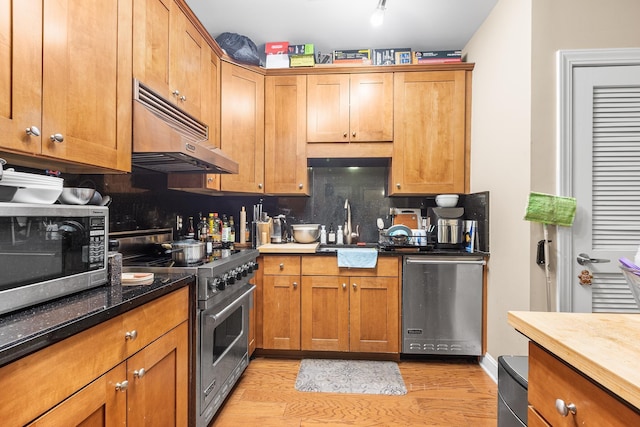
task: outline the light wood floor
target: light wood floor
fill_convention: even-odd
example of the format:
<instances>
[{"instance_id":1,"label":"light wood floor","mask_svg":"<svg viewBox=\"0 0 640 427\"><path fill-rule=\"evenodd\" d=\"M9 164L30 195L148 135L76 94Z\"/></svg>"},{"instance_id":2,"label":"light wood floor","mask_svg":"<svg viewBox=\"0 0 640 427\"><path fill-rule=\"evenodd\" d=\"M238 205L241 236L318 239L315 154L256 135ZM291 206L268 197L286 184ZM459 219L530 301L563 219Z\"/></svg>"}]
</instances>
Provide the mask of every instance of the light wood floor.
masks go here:
<instances>
[{"instance_id":1,"label":"light wood floor","mask_svg":"<svg viewBox=\"0 0 640 427\"><path fill-rule=\"evenodd\" d=\"M211 425L217 427L236 426L316 426L320 425L341 426L497 426L497 385L477 363L463 361L448 362L432 361L400 361L399 365L408 393L403 396L300 392L294 388L300 362L296 360L258 357L251 362Z\"/></svg>"}]
</instances>

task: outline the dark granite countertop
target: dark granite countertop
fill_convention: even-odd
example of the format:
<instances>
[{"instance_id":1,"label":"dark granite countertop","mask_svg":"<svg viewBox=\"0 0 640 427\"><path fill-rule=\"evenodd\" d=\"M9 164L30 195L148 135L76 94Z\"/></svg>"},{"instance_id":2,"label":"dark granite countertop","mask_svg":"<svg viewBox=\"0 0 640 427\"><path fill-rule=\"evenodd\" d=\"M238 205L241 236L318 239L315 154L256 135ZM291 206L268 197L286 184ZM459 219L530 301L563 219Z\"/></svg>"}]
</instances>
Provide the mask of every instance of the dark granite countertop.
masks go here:
<instances>
[{"instance_id":1,"label":"dark granite countertop","mask_svg":"<svg viewBox=\"0 0 640 427\"><path fill-rule=\"evenodd\" d=\"M156 274L153 284L138 286L115 286L105 285L67 296L45 303L0 316L0 366L4 365L114 317L194 282L194 276L186 274Z\"/></svg>"}]
</instances>

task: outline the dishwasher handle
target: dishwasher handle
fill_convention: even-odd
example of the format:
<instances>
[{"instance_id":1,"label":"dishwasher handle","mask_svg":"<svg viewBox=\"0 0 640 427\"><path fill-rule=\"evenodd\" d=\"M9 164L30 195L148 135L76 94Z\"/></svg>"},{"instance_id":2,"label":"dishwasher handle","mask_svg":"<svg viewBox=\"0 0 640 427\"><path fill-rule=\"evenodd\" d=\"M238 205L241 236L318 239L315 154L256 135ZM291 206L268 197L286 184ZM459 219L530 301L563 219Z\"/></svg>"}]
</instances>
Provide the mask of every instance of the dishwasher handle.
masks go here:
<instances>
[{"instance_id":1,"label":"dishwasher handle","mask_svg":"<svg viewBox=\"0 0 640 427\"><path fill-rule=\"evenodd\" d=\"M426 257L409 257L404 261L408 264L463 264L482 265L486 265L486 260L482 259L462 259L458 258L454 259L444 259L440 258L438 259L434 259Z\"/></svg>"}]
</instances>

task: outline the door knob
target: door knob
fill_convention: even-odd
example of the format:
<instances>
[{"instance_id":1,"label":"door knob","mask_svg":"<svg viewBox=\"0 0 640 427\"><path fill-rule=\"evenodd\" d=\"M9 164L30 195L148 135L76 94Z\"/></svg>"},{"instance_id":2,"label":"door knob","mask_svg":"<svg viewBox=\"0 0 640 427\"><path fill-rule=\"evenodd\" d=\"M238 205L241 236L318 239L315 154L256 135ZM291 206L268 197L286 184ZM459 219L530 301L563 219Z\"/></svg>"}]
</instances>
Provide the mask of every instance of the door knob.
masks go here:
<instances>
[{"instance_id":1,"label":"door knob","mask_svg":"<svg viewBox=\"0 0 640 427\"><path fill-rule=\"evenodd\" d=\"M611 261L608 259L603 259L591 258L588 254L582 253L580 253L577 258L577 262L581 265L585 265L591 263L607 263Z\"/></svg>"}]
</instances>

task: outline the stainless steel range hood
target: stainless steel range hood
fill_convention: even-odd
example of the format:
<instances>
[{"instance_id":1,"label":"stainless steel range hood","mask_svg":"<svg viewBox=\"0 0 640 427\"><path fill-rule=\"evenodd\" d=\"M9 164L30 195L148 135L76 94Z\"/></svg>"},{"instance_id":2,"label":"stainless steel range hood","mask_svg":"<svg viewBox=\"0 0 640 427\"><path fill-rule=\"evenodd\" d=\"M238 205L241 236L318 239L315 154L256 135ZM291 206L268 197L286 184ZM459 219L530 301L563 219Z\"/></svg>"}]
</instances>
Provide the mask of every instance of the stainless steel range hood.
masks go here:
<instances>
[{"instance_id":1,"label":"stainless steel range hood","mask_svg":"<svg viewBox=\"0 0 640 427\"><path fill-rule=\"evenodd\" d=\"M134 79L132 166L138 167L164 173L175 172L192 172L230 174L237 174L239 170L239 165L218 148L208 142L208 127L166 100L139 81Z\"/></svg>"}]
</instances>

